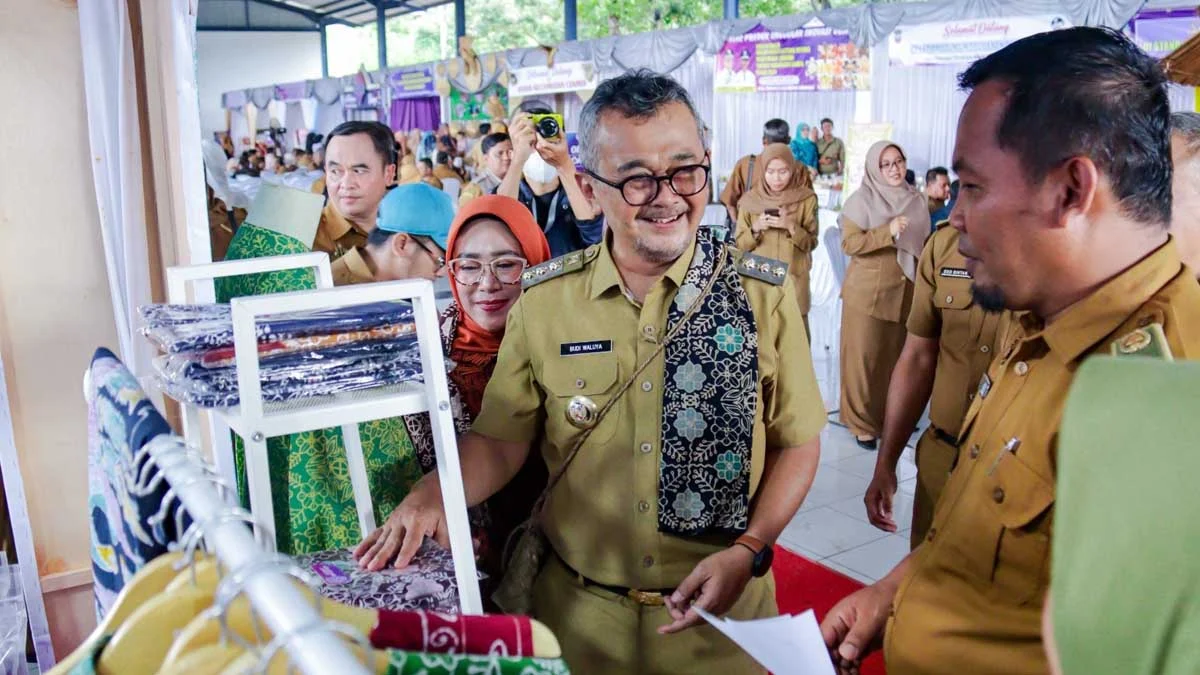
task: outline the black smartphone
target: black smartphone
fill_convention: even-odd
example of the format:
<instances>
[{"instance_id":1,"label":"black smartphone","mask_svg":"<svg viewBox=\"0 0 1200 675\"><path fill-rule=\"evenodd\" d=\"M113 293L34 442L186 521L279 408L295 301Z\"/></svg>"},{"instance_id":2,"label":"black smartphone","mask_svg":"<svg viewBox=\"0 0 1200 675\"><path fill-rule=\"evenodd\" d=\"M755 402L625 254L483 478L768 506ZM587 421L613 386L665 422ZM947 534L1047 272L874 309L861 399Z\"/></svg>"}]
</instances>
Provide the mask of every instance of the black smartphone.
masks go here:
<instances>
[{"instance_id":1,"label":"black smartphone","mask_svg":"<svg viewBox=\"0 0 1200 675\"><path fill-rule=\"evenodd\" d=\"M776 208L765 209L764 214L772 217L780 217L780 209Z\"/></svg>"}]
</instances>

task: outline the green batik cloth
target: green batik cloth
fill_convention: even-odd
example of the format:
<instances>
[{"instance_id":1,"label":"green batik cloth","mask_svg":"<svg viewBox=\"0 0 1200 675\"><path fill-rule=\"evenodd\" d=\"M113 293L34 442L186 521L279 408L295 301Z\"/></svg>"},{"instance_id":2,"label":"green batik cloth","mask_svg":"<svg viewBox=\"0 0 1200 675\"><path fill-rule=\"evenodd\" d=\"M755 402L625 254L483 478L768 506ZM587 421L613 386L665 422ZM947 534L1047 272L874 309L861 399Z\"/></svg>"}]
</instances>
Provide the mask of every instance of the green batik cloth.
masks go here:
<instances>
[{"instance_id":1,"label":"green batik cloth","mask_svg":"<svg viewBox=\"0 0 1200 675\"><path fill-rule=\"evenodd\" d=\"M357 545L362 540L340 429L335 428L267 439L267 450L278 551L289 554L303 554ZM401 417L360 424L359 428L376 520L382 524L422 474L416 453ZM217 302L226 302L235 297L314 289L315 279L312 270L289 270L217 279ZM246 223L241 226L230 244L227 260L309 252L307 247L297 239ZM238 492L243 506L250 506L243 440L234 434L233 440Z\"/></svg>"},{"instance_id":2,"label":"green batik cloth","mask_svg":"<svg viewBox=\"0 0 1200 675\"><path fill-rule=\"evenodd\" d=\"M1193 675L1200 671L1200 492L1195 485L1200 471L1200 415L1200 363L1129 357L1088 359L1075 377L1060 429L1058 445L1058 487L1053 540L1051 588L1054 635L1065 675Z\"/></svg>"},{"instance_id":3,"label":"green batik cloth","mask_svg":"<svg viewBox=\"0 0 1200 675\"><path fill-rule=\"evenodd\" d=\"M499 675L569 675L569 669L563 660L522 657L485 656L423 653L388 650L389 664L387 675L476 675L480 674Z\"/></svg>"}]
</instances>

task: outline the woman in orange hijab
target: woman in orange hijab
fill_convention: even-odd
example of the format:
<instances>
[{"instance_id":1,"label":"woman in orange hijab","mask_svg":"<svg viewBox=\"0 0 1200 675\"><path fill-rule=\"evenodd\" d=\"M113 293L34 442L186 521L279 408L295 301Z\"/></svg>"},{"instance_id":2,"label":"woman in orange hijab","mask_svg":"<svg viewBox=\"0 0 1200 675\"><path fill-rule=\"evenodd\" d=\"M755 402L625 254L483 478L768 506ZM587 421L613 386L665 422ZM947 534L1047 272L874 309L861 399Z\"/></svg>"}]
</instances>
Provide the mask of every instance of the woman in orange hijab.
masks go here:
<instances>
[{"instance_id":1,"label":"woman in orange hijab","mask_svg":"<svg viewBox=\"0 0 1200 675\"><path fill-rule=\"evenodd\" d=\"M551 256L548 242L529 210L515 199L490 194L471 201L458 212L447 239L447 268L455 301L440 317L444 353L455 365L448 375L453 415L458 433L466 433L479 412L485 389L495 367L509 312L521 294L521 276L526 268L545 262ZM514 480L471 514L481 568L495 581L500 578L499 555L511 531L528 517L534 501L544 488L548 476L542 458L533 452ZM383 568L395 553L388 540L399 541L399 526L391 519L365 539L354 552L362 567L375 570ZM427 414L407 416L404 421L425 473L436 469L433 435Z\"/></svg>"}]
</instances>

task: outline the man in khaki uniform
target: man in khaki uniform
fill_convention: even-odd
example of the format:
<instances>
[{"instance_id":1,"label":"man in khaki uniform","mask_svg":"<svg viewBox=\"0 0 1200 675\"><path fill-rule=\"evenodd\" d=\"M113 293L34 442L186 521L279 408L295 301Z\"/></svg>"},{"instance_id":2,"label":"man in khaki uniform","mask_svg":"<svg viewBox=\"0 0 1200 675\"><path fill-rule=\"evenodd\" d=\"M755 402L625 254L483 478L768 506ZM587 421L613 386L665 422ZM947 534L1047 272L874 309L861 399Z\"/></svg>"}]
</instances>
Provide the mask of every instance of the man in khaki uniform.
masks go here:
<instances>
[{"instance_id":1,"label":"man in khaki uniform","mask_svg":"<svg viewBox=\"0 0 1200 675\"><path fill-rule=\"evenodd\" d=\"M826 118L821 121L822 136L817 140L818 156L818 171L821 176L841 175L845 167L846 155L845 145L841 139L833 135L834 124L831 119Z\"/></svg>"},{"instance_id":2,"label":"man in khaki uniform","mask_svg":"<svg viewBox=\"0 0 1200 675\"><path fill-rule=\"evenodd\" d=\"M727 210L730 223L736 223L738 216L737 206L744 194L749 192L754 186L754 165L758 156L751 154L743 157L736 163L732 173L721 194L720 200ZM762 141L764 149L771 144L778 143L788 145L791 141L789 124L784 120L780 119L771 119L764 124Z\"/></svg>"},{"instance_id":3,"label":"man in khaki uniform","mask_svg":"<svg viewBox=\"0 0 1200 675\"><path fill-rule=\"evenodd\" d=\"M931 424L917 444L916 461L918 470L910 539L913 549L925 539L934 509L957 456L957 440L962 420L974 397L978 383L1001 345L1009 320L1008 313L989 313L974 302L971 293L972 275L966 270L966 260L958 250L960 234L945 220L927 243L918 266L912 307L907 322L908 335L889 387L881 449L877 457L874 476L864 497L871 524L890 532L898 531L892 512L892 500L897 488L896 467L904 448L927 403L931 403Z\"/></svg>"},{"instance_id":4,"label":"man in khaki uniform","mask_svg":"<svg viewBox=\"0 0 1200 675\"><path fill-rule=\"evenodd\" d=\"M826 617L821 628L839 666L847 673L882 639L890 675L957 673L1018 675L1047 673L1048 666L1042 646L1041 615L1048 583L1050 544L1054 523L1057 430L1073 375L1083 360L1097 353L1188 359L1200 357L1200 285L1180 261L1176 245L1166 232L1171 218L1170 111L1165 79L1158 64L1117 31L1074 27L1024 38L972 65L960 79L971 92L959 122L953 165L963 184L950 224L962 233L959 248L974 279L974 300L986 309L1022 311L1016 329L982 380L962 427L959 459L938 503L926 541L880 581L840 602Z\"/></svg>"},{"instance_id":5,"label":"man in khaki uniform","mask_svg":"<svg viewBox=\"0 0 1200 675\"><path fill-rule=\"evenodd\" d=\"M325 165L328 200L322 214L313 246L313 251L325 251L331 256L334 284L341 285L372 282L373 278L361 251L375 227L380 204L394 180L396 165L396 155L392 131L379 122L344 122L329 133L326 140Z\"/></svg>"},{"instance_id":6,"label":"man in khaki uniform","mask_svg":"<svg viewBox=\"0 0 1200 675\"><path fill-rule=\"evenodd\" d=\"M552 477L561 468L583 428L594 430L550 494L544 526L552 551L535 584L534 615L557 633L568 665L576 673L751 673L762 669L697 615L692 606L741 619L775 615L774 582L767 569L770 547L797 510L815 474L825 416L794 291L785 264L736 251L699 226L708 194L709 161L696 114L685 90L667 77L635 72L602 83L585 107L580 125L587 196L601 207L609 227L603 243L551 261L525 272L526 293L510 312L505 338L479 417L460 445L467 501L478 504L510 480L537 440ZM445 528L437 476L426 476L388 521L379 540L360 560L388 559L400 547L398 565L406 564L425 534L443 539ZM600 411L615 397L620 397L601 420Z\"/></svg>"}]
</instances>

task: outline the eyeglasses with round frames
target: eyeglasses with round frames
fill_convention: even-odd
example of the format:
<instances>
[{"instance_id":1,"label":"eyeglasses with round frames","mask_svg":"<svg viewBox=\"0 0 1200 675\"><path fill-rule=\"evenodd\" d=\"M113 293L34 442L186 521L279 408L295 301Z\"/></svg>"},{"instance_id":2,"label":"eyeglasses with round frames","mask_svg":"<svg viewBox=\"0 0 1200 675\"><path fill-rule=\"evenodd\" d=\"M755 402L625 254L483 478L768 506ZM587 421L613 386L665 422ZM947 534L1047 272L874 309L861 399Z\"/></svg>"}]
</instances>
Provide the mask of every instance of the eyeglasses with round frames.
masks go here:
<instances>
[{"instance_id":1,"label":"eyeglasses with round frames","mask_svg":"<svg viewBox=\"0 0 1200 675\"><path fill-rule=\"evenodd\" d=\"M458 258L450 260L447 264L450 275L457 282L466 286L473 286L482 283L486 271L490 271L491 275L503 285L515 285L521 281L521 277L528 265L527 259L514 256L504 256L486 262L478 259L470 258Z\"/></svg>"},{"instance_id":2,"label":"eyeglasses with round frames","mask_svg":"<svg viewBox=\"0 0 1200 675\"><path fill-rule=\"evenodd\" d=\"M631 206L643 206L652 202L657 198L662 183L666 182L674 193L682 198L696 195L705 189L709 182L712 167L702 164L677 167L660 176L646 175L633 176L617 182L610 181L587 169L586 174L604 184L620 191L624 200Z\"/></svg>"}]
</instances>

